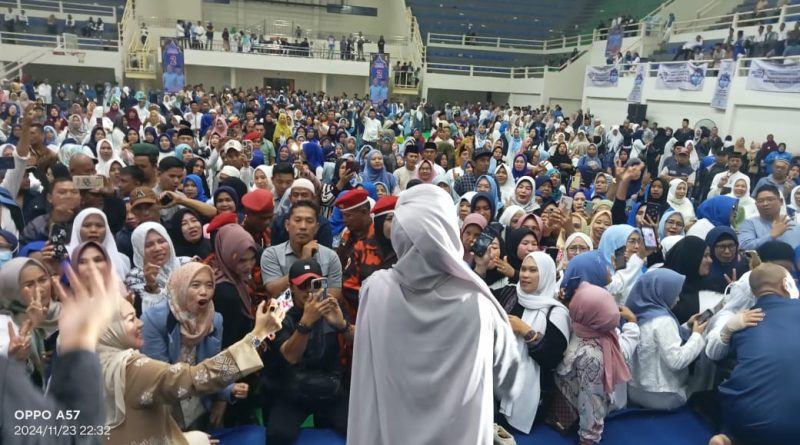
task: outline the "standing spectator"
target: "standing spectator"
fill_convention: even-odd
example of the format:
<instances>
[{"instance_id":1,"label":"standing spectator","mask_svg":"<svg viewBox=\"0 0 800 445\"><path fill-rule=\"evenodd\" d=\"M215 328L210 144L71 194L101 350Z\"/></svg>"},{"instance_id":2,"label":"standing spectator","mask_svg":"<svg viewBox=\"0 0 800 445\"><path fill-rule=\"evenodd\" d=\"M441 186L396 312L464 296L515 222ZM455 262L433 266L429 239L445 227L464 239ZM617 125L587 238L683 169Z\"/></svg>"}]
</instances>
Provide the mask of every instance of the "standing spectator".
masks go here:
<instances>
[{"instance_id":1,"label":"standing spectator","mask_svg":"<svg viewBox=\"0 0 800 445\"><path fill-rule=\"evenodd\" d=\"M51 35L56 35L57 33L57 22L55 17L56 16L52 14L48 16L47 21L47 33Z\"/></svg>"},{"instance_id":2,"label":"standing spectator","mask_svg":"<svg viewBox=\"0 0 800 445\"><path fill-rule=\"evenodd\" d=\"M185 44L183 40L184 38L184 24L182 20L177 20L175 30L176 34L175 35L177 42L181 47L185 48Z\"/></svg>"},{"instance_id":3,"label":"standing spectator","mask_svg":"<svg viewBox=\"0 0 800 445\"><path fill-rule=\"evenodd\" d=\"M192 23L186 19L183 23L183 37L184 41L183 48L185 49L191 47L192 33Z\"/></svg>"},{"instance_id":4,"label":"standing spectator","mask_svg":"<svg viewBox=\"0 0 800 445\"><path fill-rule=\"evenodd\" d=\"M29 31L29 19L27 15L25 10L20 10L20 14L17 18L17 22L18 22L22 25L22 29L25 33Z\"/></svg>"},{"instance_id":5,"label":"standing spectator","mask_svg":"<svg viewBox=\"0 0 800 445\"><path fill-rule=\"evenodd\" d=\"M147 27L146 23L142 23L141 25L140 32L140 37L142 45L144 46L147 40L149 33L148 27Z\"/></svg>"},{"instance_id":6,"label":"standing spectator","mask_svg":"<svg viewBox=\"0 0 800 445\"><path fill-rule=\"evenodd\" d=\"M378 47L378 50L379 54L384 54L385 44L384 36L382 35L381 34L377 43Z\"/></svg>"},{"instance_id":7,"label":"standing spectator","mask_svg":"<svg viewBox=\"0 0 800 445\"><path fill-rule=\"evenodd\" d=\"M39 84L37 90L37 96L43 100L44 104L48 105L52 103L52 86L50 86L47 79L43 79L45 80Z\"/></svg>"},{"instance_id":8,"label":"standing spectator","mask_svg":"<svg viewBox=\"0 0 800 445\"><path fill-rule=\"evenodd\" d=\"M65 21L64 33L70 33L75 34L77 29L76 21L72 16L71 14L68 14L67 18Z\"/></svg>"},{"instance_id":9,"label":"standing spectator","mask_svg":"<svg viewBox=\"0 0 800 445\"><path fill-rule=\"evenodd\" d=\"M357 57L359 61L363 61L365 60L364 55L364 47L365 39L362 34L363 33L359 31L358 36L356 40L357 52Z\"/></svg>"},{"instance_id":10,"label":"standing spectator","mask_svg":"<svg viewBox=\"0 0 800 445\"><path fill-rule=\"evenodd\" d=\"M223 44L223 50L226 51L230 51L230 35L229 31L227 27L226 26L223 30L222 34Z\"/></svg>"},{"instance_id":11,"label":"standing spectator","mask_svg":"<svg viewBox=\"0 0 800 445\"><path fill-rule=\"evenodd\" d=\"M295 38L299 40L301 38L302 34L302 30L300 26L301 25L297 25L295 29Z\"/></svg>"},{"instance_id":12,"label":"standing spectator","mask_svg":"<svg viewBox=\"0 0 800 445\"><path fill-rule=\"evenodd\" d=\"M95 25L95 31L94 35L99 39L103 40L104 28L104 23L102 19L103 18L98 18L98 19Z\"/></svg>"},{"instance_id":13,"label":"standing spectator","mask_svg":"<svg viewBox=\"0 0 800 445\"><path fill-rule=\"evenodd\" d=\"M335 48L336 41L335 37L331 34L327 37L327 57L328 59L332 59Z\"/></svg>"},{"instance_id":14,"label":"standing spectator","mask_svg":"<svg viewBox=\"0 0 800 445\"><path fill-rule=\"evenodd\" d=\"M205 33L205 29L201 21L197 21L196 25L192 29L194 42L193 49L201 49L204 47Z\"/></svg>"},{"instance_id":15,"label":"standing spectator","mask_svg":"<svg viewBox=\"0 0 800 445\"><path fill-rule=\"evenodd\" d=\"M85 25L82 27L81 34L84 37L89 37L94 28L94 21L93 17L89 17L89 18Z\"/></svg>"},{"instance_id":16,"label":"standing spectator","mask_svg":"<svg viewBox=\"0 0 800 445\"><path fill-rule=\"evenodd\" d=\"M345 55L347 48L347 42L346 38L343 34L342 37L340 41L340 59L344 60L345 59Z\"/></svg>"},{"instance_id":17,"label":"standing spectator","mask_svg":"<svg viewBox=\"0 0 800 445\"><path fill-rule=\"evenodd\" d=\"M213 48L214 28L212 23L208 21L206 28L206 49L208 50L212 50Z\"/></svg>"}]
</instances>

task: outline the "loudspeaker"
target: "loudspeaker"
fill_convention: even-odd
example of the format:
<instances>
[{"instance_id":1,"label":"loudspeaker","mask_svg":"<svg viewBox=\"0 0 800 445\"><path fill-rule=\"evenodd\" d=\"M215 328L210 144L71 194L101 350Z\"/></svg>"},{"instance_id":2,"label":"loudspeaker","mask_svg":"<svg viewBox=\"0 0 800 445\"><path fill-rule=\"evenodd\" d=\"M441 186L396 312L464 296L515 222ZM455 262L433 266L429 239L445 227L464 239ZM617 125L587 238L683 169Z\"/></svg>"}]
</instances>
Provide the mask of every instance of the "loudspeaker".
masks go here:
<instances>
[{"instance_id":1,"label":"loudspeaker","mask_svg":"<svg viewBox=\"0 0 800 445\"><path fill-rule=\"evenodd\" d=\"M639 123L646 118L647 104L639 104L631 103L628 107L627 117L630 122L635 123Z\"/></svg>"}]
</instances>

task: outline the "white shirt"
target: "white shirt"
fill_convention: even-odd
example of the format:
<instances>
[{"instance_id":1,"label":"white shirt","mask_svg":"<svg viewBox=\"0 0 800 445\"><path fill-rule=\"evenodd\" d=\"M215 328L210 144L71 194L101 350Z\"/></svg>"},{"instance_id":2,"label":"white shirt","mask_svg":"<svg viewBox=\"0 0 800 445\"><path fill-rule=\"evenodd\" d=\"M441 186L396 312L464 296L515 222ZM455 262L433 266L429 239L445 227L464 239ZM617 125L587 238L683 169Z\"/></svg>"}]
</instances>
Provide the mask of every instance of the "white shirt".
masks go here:
<instances>
[{"instance_id":1,"label":"white shirt","mask_svg":"<svg viewBox=\"0 0 800 445\"><path fill-rule=\"evenodd\" d=\"M682 49L686 50L690 50L693 49L698 46L702 46L703 45L703 41L702 39L699 41L693 40L689 41L683 45Z\"/></svg>"},{"instance_id":2,"label":"white shirt","mask_svg":"<svg viewBox=\"0 0 800 445\"><path fill-rule=\"evenodd\" d=\"M629 384L643 391L677 394L685 399L687 383L689 375L689 366L704 350L706 343L705 338L697 333L692 333L691 337L682 345L677 324L670 316L661 316L640 325L640 340L631 364L631 371L633 378Z\"/></svg>"},{"instance_id":3,"label":"white shirt","mask_svg":"<svg viewBox=\"0 0 800 445\"><path fill-rule=\"evenodd\" d=\"M377 119L372 119L368 117L364 117L364 140L369 141L376 141L378 138L379 132L381 128L381 122Z\"/></svg>"}]
</instances>

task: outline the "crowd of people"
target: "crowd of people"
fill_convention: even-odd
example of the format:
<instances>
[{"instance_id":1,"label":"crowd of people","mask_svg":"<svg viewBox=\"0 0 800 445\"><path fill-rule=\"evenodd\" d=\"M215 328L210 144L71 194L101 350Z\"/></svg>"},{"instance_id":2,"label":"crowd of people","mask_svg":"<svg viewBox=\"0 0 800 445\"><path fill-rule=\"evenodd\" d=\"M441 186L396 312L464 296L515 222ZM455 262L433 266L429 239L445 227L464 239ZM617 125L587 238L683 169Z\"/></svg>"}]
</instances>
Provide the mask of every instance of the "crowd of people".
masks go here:
<instances>
[{"instance_id":1,"label":"crowd of people","mask_svg":"<svg viewBox=\"0 0 800 445\"><path fill-rule=\"evenodd\" d=\"M0 152L4 170L0 195L0 351L12 364L7 379L35 404L45 389L62 404L76 403L65 368L79 358L96 379L78 384L94 402L112 443L208 443L207 430L264 423L268 444L291 444L310 414L315 425L347 435L350 443L491 443L494 437L532 433L545 422L589 445L602 440L605 416L626 406L670 411L688 404L718 431L711 444L792 443L800 432L790 413L800 397L800 381L793 371L800 347L797 331L800 186L800 161L770 134L764 142L719 134L718 128L692 128L685 118L677 129L654 122L606 122L586 109L567 114L559 107L517 107L495 104L370 103L368 99L265 87L208 90L199 85L152 100L146 92L112 86L96 91L93 99L55 88L59 102L42 100L30 81L7 83L0 105ZM89 314L77 308L93 304L99 309ZM86 352L97 349L98 368ZM3 406L13 410L20 392Z\"/></svg>"}]
</instances>

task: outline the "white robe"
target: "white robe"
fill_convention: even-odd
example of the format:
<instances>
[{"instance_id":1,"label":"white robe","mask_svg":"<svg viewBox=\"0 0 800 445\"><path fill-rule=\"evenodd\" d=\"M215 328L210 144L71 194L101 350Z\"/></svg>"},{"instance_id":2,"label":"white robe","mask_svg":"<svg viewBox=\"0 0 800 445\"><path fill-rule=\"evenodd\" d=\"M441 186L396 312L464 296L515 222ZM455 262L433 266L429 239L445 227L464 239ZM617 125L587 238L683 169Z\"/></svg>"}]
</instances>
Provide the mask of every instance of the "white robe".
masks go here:
<instances>
[{"instance_id":1,"label":"white robe","mask_svg":"<svg viewBox=\"0 0 800 445\"><path fill-rule=\"evenodd\" d=\"M400 260L393 268L376 272L362 284L355 338L352 377L354 383L350 396L347 444L352 445L436 445L440 444L491 445L494 437L493 419L494 395L518 394L514 377L521 361L516 341L503 311L486 286L461 260L463 253L452 208L452 198L437 186L424 184L402 192L396 207L391 236Z\"/></svg>"}]
</instances>

